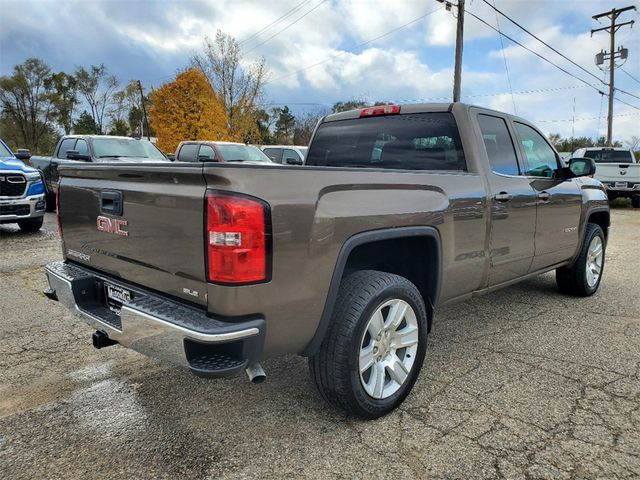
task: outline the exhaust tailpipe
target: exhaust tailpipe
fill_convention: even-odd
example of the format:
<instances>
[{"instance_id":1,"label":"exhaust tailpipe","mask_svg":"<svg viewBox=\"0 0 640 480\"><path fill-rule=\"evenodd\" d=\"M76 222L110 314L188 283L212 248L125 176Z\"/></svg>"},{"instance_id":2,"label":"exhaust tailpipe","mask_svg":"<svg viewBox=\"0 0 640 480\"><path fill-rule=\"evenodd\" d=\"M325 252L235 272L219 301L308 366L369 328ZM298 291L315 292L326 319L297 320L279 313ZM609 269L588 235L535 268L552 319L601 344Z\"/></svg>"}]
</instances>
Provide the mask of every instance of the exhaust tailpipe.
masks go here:
<instances>
[{"instance_id":1,"label":"exhaust tailpipe","mask_svg":"<svg viewBox=\"0 0 640 480\"><path fill-rule=\"evenodd\" d=\"M118 343L117 341L110 339L106 333L102 331L97 331L92 334L92 343L95 348L99 349L114 345Z\"/></svg>"},{"instance_id":2,"label":"exhaust tailpipe","mask_svg":"<svg viewBox=\"0 0 640 480\"><path fill-rule=\"evenodd\" d=\"M266 378L266 374L262 367L259 363L255 363L250 365L246 368L246 372L248 376L250 381L255 384L263 383Z\"/></svg>"}]
</instances>

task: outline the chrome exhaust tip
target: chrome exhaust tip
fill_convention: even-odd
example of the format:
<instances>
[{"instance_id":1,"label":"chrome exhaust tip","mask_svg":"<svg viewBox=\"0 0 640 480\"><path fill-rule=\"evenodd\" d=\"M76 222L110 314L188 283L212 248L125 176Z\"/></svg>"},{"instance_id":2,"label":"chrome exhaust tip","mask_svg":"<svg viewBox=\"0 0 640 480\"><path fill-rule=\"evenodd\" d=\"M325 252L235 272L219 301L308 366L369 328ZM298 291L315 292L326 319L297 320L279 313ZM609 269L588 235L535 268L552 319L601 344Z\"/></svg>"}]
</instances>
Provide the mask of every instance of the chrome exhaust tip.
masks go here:
<instances>
[{"instance_id":1,"label":"chrome exhaust tip","mask_svg":"<svg viewBox=\"0 0 640 480\"><path fill-rule=\"evenodd\" d=\"M259 363L255 363L248 366L245 370L249 378L250 382L255 384L259 384L264 382L266 378L266 374L262 367Z\"/></svg>"}]
</instances>

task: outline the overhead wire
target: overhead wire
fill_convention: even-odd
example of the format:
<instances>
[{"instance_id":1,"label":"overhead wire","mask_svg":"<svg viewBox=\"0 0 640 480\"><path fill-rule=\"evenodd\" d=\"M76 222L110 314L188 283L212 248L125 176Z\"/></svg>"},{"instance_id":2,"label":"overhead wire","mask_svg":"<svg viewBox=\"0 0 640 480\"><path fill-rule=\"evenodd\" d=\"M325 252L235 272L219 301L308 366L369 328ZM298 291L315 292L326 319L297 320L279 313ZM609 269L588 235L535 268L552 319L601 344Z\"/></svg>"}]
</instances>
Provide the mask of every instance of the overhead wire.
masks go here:
<instances>
[{"instance_id":1,"label":"overhead wire","mask_svg":"<svg viewBox=\"0 0 640 480\"><path fill-rule=\"evenodd\" d=\"M285 78L302 73L302 72L328 62L347 53L351 53L355 50L388 36L419 21L432 14L440 10L445 7L438 7L436 9L426 13L406 23L384 33L374 38L368 40L355 46L348 50L344 50L338 53L326 58L323 60L310 65L308 65L292 72L282 75L266 83L272 83Z\"/></svg>"},{"instance_id":2,"label":"overhead wire","mask_svg":"<svg viewBox=\"0 0 640 480\"><path fill-rule=\"evenodd\" d=\"M467 10L466 12L471 16L514 43L518 45L548 63L570 76L600 93L604 94L601 89L597 87L585 80L577 76L540 54L541 53L536 52L513 38L497 29L492 25L487 22L483 19L479 17L471 11Z\"/></svg>"},{"instance_id":3,"label":"overhead wire","mask_svg":"<svg viewBox=\"0 0 640 480\"><path fill-rule=\"evenodd\" d=\"M290 23L280 30L263 41L259 43L252 48L244 52L245 55L255 50L261 46L265 44L297 23L329 0L322 0L312 8L292 22Z\"/></svg>"},{"instance_id":4,"label":"overhead wire","mask_svg":"<svg viewBox=\"0 0 640 480\"><path fill-rule=\"evenodd\" d=\"M254 38L258 36L267 30L271 27L289 17L292 15L306 4L310 2L310 0L304 0L295 6L273 21L258 31L254 33L248 37L239 42L240 46L248 42Z\"/></svg>"},{"instance_id":5,"label":"overhead wire","mask_svg":"<svg viewBox=\"0 0 640 480\"><path fill-rule=\"evenodd\" d=\"M506 75L510 92L511 92L511 99L513 104L514 112L517 116L517 110L510 77L506 56L504 44L502 35L499 32L498 36L501 46L501 50L505 68ZM495 0L493 0L494 4L495 13L496 19L496 26L500 32L500 27L498 15L498 11L495 7Z\"/></svg>"},{"instance_id":6,"label":"overhead wire","mask_svg":"<svg viewBox=\"0 0 640 480\"><path fill-rule=\"evenodd\" d=\"M569 62L597 80L602 81L597 75L593 73L586 69L546 42L531 32L523 26L511 18L486 0L481 0L486 4L495 11L535 39Z\"/></svg>"}]
</instances>

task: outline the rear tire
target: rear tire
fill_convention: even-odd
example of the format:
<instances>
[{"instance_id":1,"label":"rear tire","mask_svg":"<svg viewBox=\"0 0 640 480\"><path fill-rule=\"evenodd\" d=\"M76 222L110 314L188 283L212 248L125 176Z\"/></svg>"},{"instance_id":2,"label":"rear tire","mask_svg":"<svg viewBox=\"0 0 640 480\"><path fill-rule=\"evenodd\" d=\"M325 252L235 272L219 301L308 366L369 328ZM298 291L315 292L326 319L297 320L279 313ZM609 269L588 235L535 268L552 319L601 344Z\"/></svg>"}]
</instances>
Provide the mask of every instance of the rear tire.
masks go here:
<instances>
[{"instance_id":1,"label":"rear tire","mask_svg":"<svg viewBox=\"0 0 640 480\"><path fill-rule=\"evenodd\" d=\"M569 295L582 297L593 295L598 289L603 274L605 259L606 240L602 229L599 225L592 223L588 223L580 252L577 259L571 267L561 267L556 270L556 282L561 292Z\"/></svg>"},{"instance_id":2,"label":"rear tire","mask_svg":"<svg viewBox=\"0 0 640 480\"><path fill-rule=\"evenodd\" d=\"M425 355L427 339L427 314L421 294L412 282L401 276L373 270L362 270L352 274L342 280L330 324L319 350L308 361L311 375L322 397L330 404L362 418L372 419L385 415L401 404L411 390L419 374Z\"/></svg>"},{"instance_id":3,"label":"rear tire","mask_svg":"<svg viewBox=\"0 0 640 480\"><path fill-rule=\"evenodd\" d=\"M18 225L21 231L26 232L35 232L41 229L44 219L45 218L41 217L35 220L27 220L18 222Z\"/></svg>"},{"instance_id":4,"label":"rear tire","mask_svg":"<svg viewBox=\"0 0 640 480\"><path fill-rule=\"evenodd\" d=\"M640 196L635 196L631 198L632 207L635 208L640 208Z\"/></svg>"}]
</instances>

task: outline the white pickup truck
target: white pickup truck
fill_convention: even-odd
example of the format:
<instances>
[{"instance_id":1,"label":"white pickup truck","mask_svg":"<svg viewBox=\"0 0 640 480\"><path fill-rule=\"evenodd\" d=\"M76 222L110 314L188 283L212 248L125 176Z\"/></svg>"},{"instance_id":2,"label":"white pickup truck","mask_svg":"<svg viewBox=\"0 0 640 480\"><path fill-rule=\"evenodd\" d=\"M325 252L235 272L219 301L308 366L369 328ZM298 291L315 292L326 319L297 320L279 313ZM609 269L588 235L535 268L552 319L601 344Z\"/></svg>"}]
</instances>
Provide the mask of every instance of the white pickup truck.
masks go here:
<instances>
[{"instance_id":1,"label":"white pickup truck","mask_svg":"<svg viewBox=\"0 0 640 480\"><path fill-rule=\"evenodd\" d=\"M636 163L634 155L630 149L607 147L590 147L579 149L575 151L572 157L576 158L581 157L592 158L597 165L595 177L603 183L606 189L609 199L613 200L620 197L625 198L631 198L633 207L640 208L640 164Z\"/></svg>"}]
</instances>

